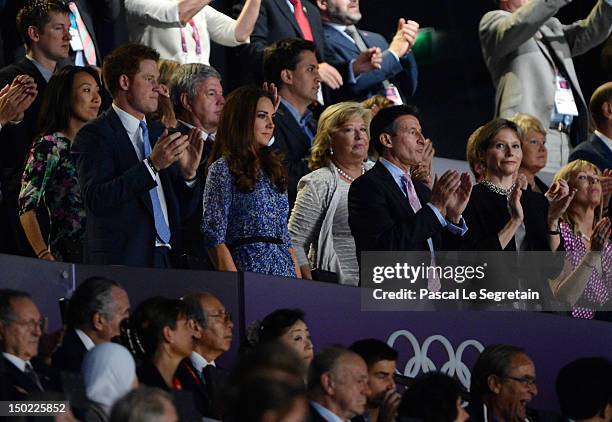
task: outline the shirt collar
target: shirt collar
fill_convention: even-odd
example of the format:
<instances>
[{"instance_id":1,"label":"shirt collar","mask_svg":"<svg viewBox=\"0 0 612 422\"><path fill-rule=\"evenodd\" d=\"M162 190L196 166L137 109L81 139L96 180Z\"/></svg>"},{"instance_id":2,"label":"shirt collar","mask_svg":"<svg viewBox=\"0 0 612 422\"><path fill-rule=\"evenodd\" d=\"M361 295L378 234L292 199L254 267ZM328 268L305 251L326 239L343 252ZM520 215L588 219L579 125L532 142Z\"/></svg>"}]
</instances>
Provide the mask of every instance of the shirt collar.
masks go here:
<instances>
[{"instance_id":1,"label":"shirt collar","mask_svg":"<svg viewBox=\"0 0 612 422\"><path fill-rule=\"evenodd\" d=\"M75 329L75 331L77 335L85 347L88 351L95 347L95 345L91 338L84 332L83 331L79 329Z\"/></svg>"},{"instance_id":2,"label":"shirt collar","mask_svg":"<svg viewBox=\"0 0 612 422\"><path fill-rule=\"evenodd\" d=\"M201 373L205 367L209 365L216 366L215 362L213 361L209 362L202 356L198 353L194 351L193 351L190 356L190 360L193 366L197 371Z\"/></svg>"},{"instance_id":3,"label":"shirt collar","mask_svg":"<svg viewBox=\"0 0 612 422\"><path fill-rule=\"evenodd\" d=\"M405 175L406 173L401 169L399 167L392 163L388 160L380 156L379 160L384 167L390 172L394 179L399 180L401 180L401 177ZM410 175L409 172L408 175Z\"/></svg>"},{"instance_id":4,"label":"shirt collar","mask_svg":"<svg viewBox=\"0 0 612 422\"><path fill-rule=\"evenodd\" d=\"M47 83L49 81L53 73L53 71L51 71L45 67L39 62L34 59L31 56L27 55L25 57L32 62L41 74Z\"/></svg>"},{"instance_id":5,"label":"shirt collar","mask_svg":"<svg viewBox=\"0 0 612 422\"><path fill-rule=\"evenodd\" d=\"M19 369L21 372L25 372L26 364L27 362L16 356L5 352L2 352L3 356Z\"/></svg>"},{"instance_id":6,"label":"shirt collar","mask_svg":"<svg viewBox=\"0 0 612 422\"><path fill-rule=\"evenodd\" d=\"M611 139L604 134L598 130L595 130L594 133L597 136L601 139L608 148L612 151L612 139Z\"/></svg>"},{"instance_id":7,"label":"shirt collar","mask_svg":"<svg viewBox=\"0 0 612 422\"><path fill-rule=\"evenodd\" d=\"M347 25L331 22L327 21L329 22L324 22L328 25L332 27L342 33L345 33L345 31L347 27Z\"/></svg>"},{"instance_id":8,"label":"shirt collar","mask_svg":"<svg viewBox=\"0 0 612 422\"><path fill-rule=\"evenodd\" d=\"M112 107L118 116L122 124L126 130L130 138L131 139L138 130L140 124L140 120L130 114L122 109L114 103L112 103ZM146 125L146 118L143 119Z\"/></svg>"},{"instance_id":9,"label":"shirt collar","mask_svg":"<svg viewBox=\"0 0 612 422\"><path fill-rule=\"evenodd\" d=\"M344 422L339 416L335 414L331 411L317 402L311 401L310 403L325 420L329 422Z\"/></svg>"},{"instance_id":10,"label":"shirt collar","mask_svg":"<svg viewBox=\"0 0 612 422\"><path fill-rule=\"evenodd\" d=\"M313 113L308 108L302 117L300 117L299 113L295 107L283 98L281 96L281 103L288 109L290 113L296 121L302 127L306 126L309 123L313 116Z\"/></svg>"}]
</instances>

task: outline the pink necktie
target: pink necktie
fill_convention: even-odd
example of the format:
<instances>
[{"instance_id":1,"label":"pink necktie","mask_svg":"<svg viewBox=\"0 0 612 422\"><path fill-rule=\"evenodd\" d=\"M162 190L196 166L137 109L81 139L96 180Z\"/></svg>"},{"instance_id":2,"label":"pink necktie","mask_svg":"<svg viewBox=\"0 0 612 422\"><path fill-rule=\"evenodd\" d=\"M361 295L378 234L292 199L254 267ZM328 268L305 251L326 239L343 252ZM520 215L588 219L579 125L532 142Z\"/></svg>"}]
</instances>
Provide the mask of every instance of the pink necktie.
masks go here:
<instances>
[{"instance_id":1,"label":"pink necktie","mask_svg":"<svg viewBox=\"0 0 612 422\"><path fill-rule=\"evenodd\" d=\"M92 39L83 21L76 5L73 0L67 4L70 10L74 16L77 27L78 32L83 46L83 53L86 61L88 65L96 66L96 56L95 47Z\"/></svg>"},{"instance_id":2,"label":"pink necktie","mask_svg":"<svg viewBox=\"0 0 612 422\"><path fill-rule=\"evenodd\" d=\"M412 182L410 175L405 174L400 178L404 184L409 202L415 214L422 208L420 201L417 196L416 191ZM428 278L428 289L433 292L437 292L441 289L441 284L436 272L435 270L432 276ZM433 266L435 266L435 258L432 251L431 264Z\"/></svg>"}]
</instances>

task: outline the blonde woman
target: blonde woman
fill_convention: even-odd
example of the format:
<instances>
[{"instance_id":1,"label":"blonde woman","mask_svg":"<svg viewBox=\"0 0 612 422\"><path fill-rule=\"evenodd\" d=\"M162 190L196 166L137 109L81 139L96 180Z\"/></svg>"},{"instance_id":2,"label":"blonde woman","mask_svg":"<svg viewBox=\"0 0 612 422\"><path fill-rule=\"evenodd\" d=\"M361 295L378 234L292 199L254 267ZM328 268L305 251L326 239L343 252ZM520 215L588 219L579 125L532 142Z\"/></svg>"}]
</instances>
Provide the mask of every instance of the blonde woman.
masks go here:
<instances>
[{"instance_id":1,"label":"blonde woman","mask_svg":"<svg viewBox=\"0 0 612 422\"><path fill-rule=\"evenodd\" d=\"M519 174L525 174L528 189L538 193L545 194L549 188L536 174L546 166L548 154L546 146L546 131L538 119L528 114L517 113L511 120L517 125L523 153Z\"/></svg>"},{"instance_id":2,"label":"blonde woman","mask_svg":"<svg viewBox=\"0 0 612 422\"><path fill-rule=\"evenodd\" d=\"M562 167L554 178L554 182L562 180L566 181L573 193L573 198L566 211L562 214L559 226L562 245L566 252L564 269L561 275L551 282L551 287L555 296L571 304L573 317L592 319L596 316L595 310L612 299L612 273L609 268L612 263L612 247L609 241L611 226L609 218L601 218L602 213L603 193L601 182L601 173L595 165L583 160L576 160Z\"/></svg>"},{"instance_id":3,"label":"blonde woman","mask_svg":"<svg viewBox=\"0 0 612 422\"><path fill-rule=\"evenodd\" d=\"M372 114L358 103L344 102L329 106L322 114L318 123L317 134L314 140L309 165L312 172L302 178L298 184L298 195L289 222L289 230L303 278L337 282L342 284L357 285L359 280L359 269L356 258L355 245L348 223L348 190L353 181L371 168L371 163L366 163L369 144L369 125Z\"/></svg>"}]
</instances>

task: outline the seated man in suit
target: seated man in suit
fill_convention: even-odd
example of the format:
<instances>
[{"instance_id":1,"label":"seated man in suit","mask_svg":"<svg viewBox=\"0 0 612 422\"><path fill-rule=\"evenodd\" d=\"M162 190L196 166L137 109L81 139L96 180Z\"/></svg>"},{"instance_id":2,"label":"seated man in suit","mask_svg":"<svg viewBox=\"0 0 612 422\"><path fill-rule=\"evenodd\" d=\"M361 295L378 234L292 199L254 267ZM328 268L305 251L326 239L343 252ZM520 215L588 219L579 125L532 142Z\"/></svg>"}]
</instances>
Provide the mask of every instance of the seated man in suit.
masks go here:
<instances>
[{"instance_id":1,"label":"seated man in suit","mask_svg":"<svg viewBox=\"0 0 612 422\"><path fill-rule=\"evenodd\" d=\"M203 142L197 128L187 136L176 133L167 134L159 125L145 120L145 114L155 111L158 105L159 87L158 52L148 47L129 43L114 50L106 59L103 66L104 81L113 98L113 106L100 116L83 127L76 136L72 149L76 157L77 172L87 215L84 254L84 262L94 264L113 264L163 268L172 267L171 252L180 250L180 222L196 210L199 199L196 194L197 170L201 157Z\"/></svg>"},{"instance_id":2,"label":"seated man in suit","mask_svg":"<svg viewBox=\"0 0 612 422\"><path fill-rule=\"evenodd\" d=\"M9 400L26 399L31 393L49 390L60 391L59 377L54 371L31 361L38 355L39 341L44 329L45 321L41 316L37 307L28 293L9 289L0 289L0 341L2 353L2 372L0 376L5 379L5 393L8 397L0 397L0 400Z\"/></svg>"},{"instance_id":3,"label":"seated man in suit","mask_svg":"<svg viewBox=\"0 0 612 422\"><path fill-rule=\"evenodd\" d=\"M176 374L184 389L194 391L196 405L203 416L212 417L218 417L219 409L216 401L220 389L226 381L227 375L226 371L216 366L215 360L231 348L233 325L230 314L226 311L224 306L217 297L209 293L193 293L182 298L187 306L193 326L194 336L194 350L189 358L184 360L177 369Z\"/></svg>"},{"instance_id":4,"label":"seated man in suit","mask_svg":"<svg viewBox=\"0 0 612 422\"><path fill-rule=\"evenodd\" d=\"M298 182L309 170L307 165L310 148L316 132L316 123L313 119L313 113L308 107L316 102L321 80L313 42L298 39L286 39L275 43L265 51L264 70L266 82L276 84L281 101L275 115L274 142L271 146L283 152L288 173L288 193L290 209L296 200Z\"/></svg>"},{"instance_id":5,"label":"seated man in suit","mask_svg":"<svg viewBox=\"0 0 612 422\"><path fill-rule=\"evenodd\" d=\"M527 421L527 405L538 393L534 363L524 349L509 345L498 344L487 346L481 353L472 369L470 390L471 398L468 410L470 421L480 422L493 421Z\"/></svg>"},{"instance_id":6,"label":"seated man in suit","mask_svg":"<svg viewBox=\"0 0 612 422\"><path fill-rule=\"evenodd\" d=\"M22 173L27 153L38 130L38 118L44 90L59 61L69 58L70 42L70 10L63 0L43 0L41 1L28 1L19 12L16 19L18 31L26 46L26 56L0 70L0 88L12 83L18 75L27 75L34 79L38 93L30 106L25 112L20 124L7 125L0 133L0 144L3 150L0 159L0 182L3 199L0 212L0 225L5 226L0 233L10 233L5 252L34 256L19 222L17 205Z\"/></svg>"},{"instance_id":7,"label":"seated man in suit","mask_svg":"<svg viewBox=\"0 0 612 422\"><path fill-rule=\"evenodd\" d=\"M612 82L607 82L596 89L590 100L589 107L592 119L595 124L596 129L588 141L578 145L570 155L569 161L580 159L588 161L596 165L602 172L607 169L612 169Z\"/></svg>"},{"instance_id":8,"label":"seated man in suit","mask_svg":"<svg viewBox=\"0 0 612 422\"><path fill-rule=\"evenodd\" d=\"M461 215L467 204L471 191L469 174L448 170L436 181L431 192L422 182L412 181L409 168L422 162L425 145L425 139L422 133L418 111L414 106L403 105L386 108L379 111L370 124L371 142L381 157L372 169L352 183L348 194L349 224L355 240L358 260L361 260L361 251L429 251L433 254L435 249L454 247L467 230Z\"/></svg>"},{"instance_id":9,"label":"seated man in suit","mask_svg":"<svg viewBox=\"0 0 612 422\"><path fill-rule=\"evenodd\" d=\"M417 66L413 53L409 51L415 42L419 24L413 21L406 22L403 18L399 20L397 31L390 45L381 34L360 30L355 27L360 21L362 16L359 9L359 1L335 0L317 0L317 5L321 13L325 42L325 60L329 62L348 61L355 60L361 52L365 51L369 48L376 47L382 49L382 68L357 76L354 81L345 83L341 89L333 92L332 97L335 102L350 100L362 101L375 95L382 95L399 104L414 94L417 84Z\"/></svg>"},{"instance_id":10,"label":"seated man in suit","mask_svg":"<svg viewBox=\"0 0 612 422\"><path fill-rule=\"evenodd\" d=\"M368 373L366 364L360 356L351 350L335 346L327 348L315 355L309 370L307 388L310 401L310 422L348 420L364 412L367 398L368 386Z\"/></svg>"},{"instance_id":11,"label":"seated man in suit","mask_svg":"<svg viewBox=\"0 0 612 422\"><path fill-rule=\"evenodd\" d=\"M129 316L130 305L128 296L125 290L115 281L100 277L90 277L77 287L69 301L67 315L67 326L62 343L52 356L52 362L53 366L64 371L80 373L83 360L86 352L98 344L108 342L120 335L120 323Z\"/></svg>"},{"instance_id":12,"label":"seated man in suit","mask_svg":"<svg viewBox=\"0 0 612 422\"><path fill-rule=\"evenodd\" d=\"M225 102L221 80L221 75L212 66L196 63L180 65L173 74L170 83L170 96L175 114L178 121L177 128L182 134L187 134L194 127L200 129L204 143L204 147L198 171L198 175L204 183L206 165L212 151L220 115ZM203 212L203 202L199 200L197 210L183 224L182 233L183 253L185 257L185 266L191 269L213 270L213 268L203 244L202 234L200 229ZM196 194L202 196L201 192Z\"/></svg>"},{"instance_id":13,"label":"seated man in suit","mask_svg":"<svg viewBox=\"0 0 612 422\"><path fill-rule=\"evenodd\" d=\"M352 418L350 422L384 422L396 419L398 412L398 408L401 398L400 394L396 390L396 386L394 378L396 371L396 365L398 356L398 352L381 340L372 338L360 340L352 344L349 349L358 354L365 362L368 368L368 392L367 397L366 410L364 414Z\"/></svg>"}]
</instances>

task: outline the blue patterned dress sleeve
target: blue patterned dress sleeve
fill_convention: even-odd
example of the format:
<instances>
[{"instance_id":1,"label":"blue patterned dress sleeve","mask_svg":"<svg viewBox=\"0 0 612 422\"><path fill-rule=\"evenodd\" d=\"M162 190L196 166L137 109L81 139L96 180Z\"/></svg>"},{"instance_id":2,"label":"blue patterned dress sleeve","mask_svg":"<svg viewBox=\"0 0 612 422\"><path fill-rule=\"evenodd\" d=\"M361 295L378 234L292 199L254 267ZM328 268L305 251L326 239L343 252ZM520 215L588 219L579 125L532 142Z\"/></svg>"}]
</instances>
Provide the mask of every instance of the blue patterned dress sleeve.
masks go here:
<instances>
[{"instance_id":1,"label":"blue patterned dress sleeve","mask_svg":"<svg viewBox=\"0 0 612 422\"><path fill-rule=\"evenodd\" d=\"M225 160L222 158L213 163L210 167L206 181L203 197L203 217L201 227L206 248L211 248L227 242L227 232L229 211L232 201L233 179Z\"/></svg>"}]
</instances>

